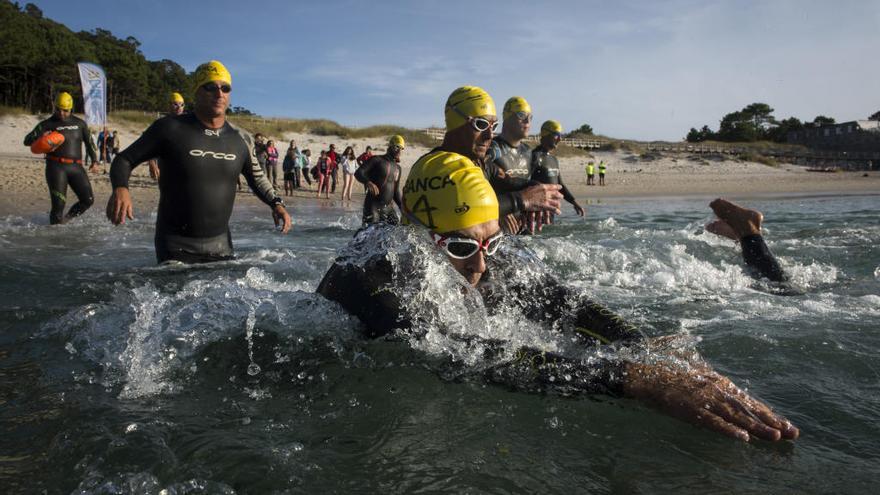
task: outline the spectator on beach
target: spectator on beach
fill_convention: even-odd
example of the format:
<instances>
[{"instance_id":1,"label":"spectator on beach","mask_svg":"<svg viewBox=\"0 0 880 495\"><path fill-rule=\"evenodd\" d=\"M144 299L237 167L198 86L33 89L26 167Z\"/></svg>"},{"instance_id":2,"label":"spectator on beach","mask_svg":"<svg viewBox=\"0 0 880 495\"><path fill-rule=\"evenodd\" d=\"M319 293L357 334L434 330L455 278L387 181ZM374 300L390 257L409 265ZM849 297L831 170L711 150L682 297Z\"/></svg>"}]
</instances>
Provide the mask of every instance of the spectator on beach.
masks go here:
<instances>
[{"instance_id":1,"label":"spectator on beach","mask_svg":"<svg viewBox=\"0 0 880 495\"><path fill-rule=\"evenodd\" d=\"M277 177L282 175L278 161L279 154L275 144L274 140L267 140L266 153L267 156L266 161L267 175L274 188L277 189Z\"/></svg>"},{"instance_id":2,"label":"spectator on beach","mask_svg":"<svg viewBox=\"0 0 880 495\"><path fill-rule=\"evenodd\" d=\"M358 168L364 165L368 160L374 156L372 152L372 147L367 145L365 152L358 156L357 160L357 164ZM364 192L367 193L367 184L364 184Z\"/></svg>"},{"instance_id":3,"label":"spectator on beach","mask_svg":"<svg viewBox=\"0 0 880 495\"><path fill-rule=\"evenodd\" d=\"M305 149L302 153L302 161L301 159L302 167L302 176L303 180L307 183L310 190L312 183L312 181L315 177L312 170L311 163L311 153L310 149Z\"/></svg>"},{"instance_id":4,"label":"spectator on beach","mask_svg":"<svg viewBox=\"0 0 880 495\"><path fill-rule=\"evenodd\" d=\"M282 163L283 179L284 191L286 195L292 195L294 189L299 187L299 178L297 174L298 160L298 151L294 140L290 140L289 146Z\"/></svg>"},{"instance_id":5,"label":"spectator on beach","mask_svg":"<svg viewBox=\"0 0 880 495\"><path fill-rule=\"evenodd\" d=\"M105 137L107 133L107 129L105 126L98 134L95 142L99 156L99 161L103 166L106 162L106 157L104 145Z\"/></svg>"},{"instance_id":6,"label":"spectator on beach","mask_svg":"<svg viewBox=\"0 0 880 495\"><path fill-rule=\"evenodd\" d=\"M605 160L600 160L599 167L598 165L599 179L599 185L601 186L605 186L605 181L606 165L604 161Z\"/></svg>"},{"instance_id":7,"label":"spectator on beach","mask_svg":"<svg viewBox=\"0 0 880 495\"><path fill-rule=\"evenodd\" d=\"M267 157L266 150L266 144L265 137L260 133L256 133L254 136L254 154L260 167L263 171L264 176L268 176L266 164Z\"/></svg>"},{"instance_id":8,"label":"spectator on beach","mask_svg":"<svg viewBox=\"0 0 880 495\"><path fill-rule=\"evenodd\" d=\"M351 191L354 179L354 174L357 168L356 159L353 148L352 146L348 146L340 157L343 176L343 180L342 199L346 199L351 200Z\"/></svg>"},{"instance_id":9,"label":"spectator on beach","mask_svg":"<svg viewBox=\"0 0 880 495\"><path fill-rule=\"evenodd\" d=\"M170 105L168 115L180 115L183 113L185 106L185 102L183 97L180 93L172 92L170 98ZM158 181L160 176L160 171L157 159L152 159L148 162L150 177L157 181ZM239 181L239 189L241 189L240 184L240 178Z\"/></svg>"},{"instance_id":10,"label":"spectator on beach","mask_svg":"<svg viewBox=\"0 0 880 495\"><path fill-rule=\"evenodd\" d=\"M594 174L595 168L594 163L593 161L589 161L586 167L587 183L587 185L594 185Z\"/></svg>"},{"instance_id":11,"label":"spectator on beach","mask_svg":"<svg viewBox=\"0 0 880 495\"><path fill-rule=\"evenodd\" d=\"M331 193L335 193L335 190L337 186L338 174L338 161L339 157L335 149L335 144L330 144L327 154L329 170L330 177L332 182L332 186L330 190Z\"/></svg>"},{"instance_id":12,"label":"spectator on beach","mask_svg":"<svg viewBox=\"0 0 880 495\"><path fill-rule=\"evenodd\" d=\"M315 167L315 177L318 185L316 197L320 197L321 191L325 192L325 198L329 199L330 167L330 162L327 151L322 150Z\"/></svg>"}]
</instances>

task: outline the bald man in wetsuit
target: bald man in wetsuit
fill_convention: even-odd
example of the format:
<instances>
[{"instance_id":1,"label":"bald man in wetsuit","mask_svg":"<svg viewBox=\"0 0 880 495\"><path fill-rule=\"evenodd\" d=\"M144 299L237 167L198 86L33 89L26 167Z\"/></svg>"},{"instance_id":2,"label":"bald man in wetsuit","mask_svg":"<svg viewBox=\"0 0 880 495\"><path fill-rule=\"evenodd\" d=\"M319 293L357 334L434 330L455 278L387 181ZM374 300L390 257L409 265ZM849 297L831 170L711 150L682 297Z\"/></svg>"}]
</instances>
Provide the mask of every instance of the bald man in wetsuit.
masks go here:
<instances>
[{"instance_id":1,"label":"bald man in wetsuit","mask_svg":"<svg viewBox=\"0 0 880 495\"><path fill-rule=\"evenodd\" d=\"M275 223L285 233L290 230L291 220L282 200L276 194L253 155L253 141L247 133L231 125L225 118L232 86L230 74L220 62L212 61L197 67L194 112L181 115L168 116L153 123L138 140L116 157L111 165L111 182L114 188L107 207L107 217L116 225L133 218L132 202L128 188L128 181L134 166L156 156L161 172L159 183L160 195L155 237L156 255L160 263L171 261L190 263L218 261L233 258L233 253L229 223L236 192L238 175L243 174L255 195L271 208Z\"/></svg>"},{"instance_id":2,"label":"bald man in wetsuit","mask_svg":"<svg viewBox=\"0 0 880 495\"><path fill-rule=\"evenodd\" d=\"M45 156L45 175L50 194L51 207L50 214L50 225L62 224L83 213L90 208L94 201L92 188L86 171L83 165L83 145L91 162L90 172L97 172L97 153L86 122L72 114L73 98L69 93L63 92L56 97L54 114L49 118L40 122L24 139L24 145L29 146L44 134L54 131L60 132L65 138L63 144ZM78 202L72 205L65 216L64 211L68 184L77 196Z\"/></svg>"},{"instance_id":3,"label":"bald man in wetsuit","mask_svg":"<svg viewBox=\"0 0 880 495\"><path fill-rule=\"evenodd\" d=\"M401 195L399 186L401 174L401 168L399 164L401 152L405 149L405 143L402 136L396 135L390 138L387 151L384 155L375 155L366 160L356 171L354 175L357 180L365 185L367 191L364 199L362 220L364 225L381 222L395 224L399 223L399 217L392 205L392 201L401 209Z\"/></svg>"},{"instance_id":4,"label":"bald man in wetsuit","mask_svg":"<svg viewBox=\"0 0 880 495\"><path fill-rule=\"evenodd\" d=\"M531 152L531 180L545 184L558 184L561 188L563 198L572 205L579 216L584 216L585 212L568 188L563 183L557 158L552 153L557 148L562 136L562 127L557 121L549 120L542 125L540 144Z\"/></svg>"}]
</instances>

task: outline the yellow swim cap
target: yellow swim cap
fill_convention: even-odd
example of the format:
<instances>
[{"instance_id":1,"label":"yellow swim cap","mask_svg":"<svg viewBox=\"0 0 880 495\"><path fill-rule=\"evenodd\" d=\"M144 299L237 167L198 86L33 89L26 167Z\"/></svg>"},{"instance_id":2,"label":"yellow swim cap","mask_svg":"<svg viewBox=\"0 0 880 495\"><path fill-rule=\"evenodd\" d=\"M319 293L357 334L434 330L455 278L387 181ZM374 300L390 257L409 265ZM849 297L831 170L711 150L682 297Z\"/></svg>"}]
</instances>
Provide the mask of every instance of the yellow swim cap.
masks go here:
<instances>
[{"instance_id":1,"label":"yellow swim cap","mask_svg":"<svg viewBox=\"0 0 880 495\"><path fill-rule=\"evenodd\" d=\"M523 97L515 96L508 99L503 108L503 118L506 120L512 116L515 112L524 112L529 114L533 113L529 104Z\"/></svg>"},{"instance_id":2,"label":"yellow swim cap","mask_svg":"<svg viewBox=\"0 0 880 495\"><path fill-rule=\"evenodd\" d=\"M171 98L170 99L171 103L184 103L184 99L182 95L180 93L176 92L172 92L171 94Z\"/></svg>"},{"instance_id":3,"label":"yellow swim cap","mask_svg":"<svg viewBox=\"0 0 880 495\"><path fill-rule=\"evenodd\" d=\"M389 146L395 146L401 149L405 149L405 141L403 137L399 135L393 135L389 140Z\"/></svg>"},{"instance_id":4,"label":"yellow swim cap","mask_svg":"<svg viewBox=\"0 0 880 495\"><path fill-rule=\"evenodd\" d=\"M206 83L217 81L225 83L231 86L232 82L231 75L224 65L220 61L212 60L197 67L193 77L194 77L195 88L197 89Z\"/></svg>"},{"instance_id":5,"label":"yellow swim cap","mask_svg":"<svg viewBox=\"0 0 880 495\"><path fill-rule=\"evenodd\" d=\"M56 107L62 110L68 111L72 110L73 106L73 99L71 95L67 92L60 92L57 96L55 102Z\"/></svg>"},{"instance_id":6,"label":"yellow swim cap","mask_svg":"<svg viewBox=\"0 0 880 495\"><path fill-rule=\"evenodd\" d=\"M453 91L447 100L445 107L445 120L447 130L456 129L467 122L467 117L478 117L487 115L496 116L496 110L494 102L489 94L481 88L474 86L462 86Z\"/></svg>"},{"instance_id":7,"label":"yellow swim cap","mask_svg":"<svg viewBox=\"0 0 880 495\"><path fill-rule=\"evenodd\" d=\"M562 134L563 130L562 126L558 121L552 120L548 120L543 123L541 127L541 137L557 133Z\"/></svg>"},{"instance_id":8,"label":"yellow swim cap","mask_svg":"<svg viewBox=\"0 0 880 495\"><path fill-rule=\"evenodd\" d=\"M463 229L492 220L497 220L499 213L498 200L492 187L486 179L481 169L465 156L445 151L437 151L424 156L413 165L403 189L403 198L404 212L427 228L441 234Z\"/></svg>"}]
</instances>

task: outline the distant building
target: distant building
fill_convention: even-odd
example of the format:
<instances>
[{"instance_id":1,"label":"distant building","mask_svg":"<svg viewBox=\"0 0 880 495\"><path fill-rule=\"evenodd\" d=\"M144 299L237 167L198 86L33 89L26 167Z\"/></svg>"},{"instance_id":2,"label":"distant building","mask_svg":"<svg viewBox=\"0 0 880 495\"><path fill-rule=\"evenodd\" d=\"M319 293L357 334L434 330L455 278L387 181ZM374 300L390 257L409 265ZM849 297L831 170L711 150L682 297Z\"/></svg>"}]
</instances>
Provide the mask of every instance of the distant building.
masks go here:
<instances>
[{"instance_id":1,"label":"distant building","mask_svg":"<svg viewBox=\"0 0 880 495\"><path fill-rule=\"evenodd\" d=\"M815 149L841 151L855 151L876 152L880 151L880 121L868 120L853 121L816 127L806 127L800 130L789 132L786 137L788 143L799 144Z\"/></svg>"}]
</instances>

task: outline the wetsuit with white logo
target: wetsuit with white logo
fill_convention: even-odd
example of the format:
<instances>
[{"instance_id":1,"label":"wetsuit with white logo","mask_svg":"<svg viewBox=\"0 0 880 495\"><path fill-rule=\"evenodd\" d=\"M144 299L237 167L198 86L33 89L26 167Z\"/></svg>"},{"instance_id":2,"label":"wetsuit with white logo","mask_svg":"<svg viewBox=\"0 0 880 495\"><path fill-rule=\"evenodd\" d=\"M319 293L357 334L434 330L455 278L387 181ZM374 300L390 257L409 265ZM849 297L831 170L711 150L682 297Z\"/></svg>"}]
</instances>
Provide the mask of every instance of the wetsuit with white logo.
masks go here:
<instances>
[{"instance_id":1,"label":"wetsuit with white logo","mask_svg":"<svg viewBox=\"0 0 880 495\"><path fill-rule=\"evenodd\" d=\"M542 184L557 184L561 186L561 191L565 200L574 205L576 201L573 195L563 183L557 158L539 145L532 151L531 158L531 179Z\"/></svg>"},{"instance_id":2,"label":"wetsuit with white logo","mask_svg":"<svg viewBox=\"0 0 880 495\"><path fill-rule=\"evenodd\" d=\"M24 139L24 145L29 146L47 131L56 131L62 133L65 139L63 144L51 153L46 154L46 164L45 175L50 194L51 205L50 218L51 225L65 222L64 210L66 202L67 186L71 186L79 201L69 209L65 219L69 219L84 213L93 203L93 194L91 185L83 163L83 144L91 161L97 161L97 154L86 123L81 119L72 115L65 119L55 115L39 123Z\"/></svg>"},{"instance_id":3,"label":"wetsuit with white logo","mask_svg":"<svg viewBox=\"0 0 880 495\"><path fill-rule=\"evenodd\" d=\"M204 126L193 113L176 116L168 116L153 123L142 136L115 158L111 167L111 180L113 187L127 187L131 171L139 164L151 158L157 158L161 173L159 181L160 196L155 237L156 254L159 261L205 262L231 258L233 254L229 224L236 192L238 175L242 174L257 197L271 207L282 202L265 176L253 152L253 141L249 134L232 126L228 121L219 129L211 129Z\"/></svg>"},{"instance_id":4,"label":"wetsuit with white logo","mask_svg":"<svg viewBox=\"0 0 880 495\"><path fill-rule=\"evenodd\" d=\"M379 187L379 196L373 196L368 190L364 200L363 211L363 224L382 222L397 224L400 218L392 205L392 200L400 209L402 204L399 184L401 173L401 167L393 158L387 155L377 155L370 158L356 170L354 175L357 180L364 184L371 182Z\"/></svg>"},{"instance_id":5,"label":"wetsuit with white logo","mask_svg":"<svg viewBox=\"0 0 880 495\"><path fill-rule=\"evenodd\" d=\"M493 162L506 173L507 176L528 180L531 175L531 150L525 142L521 142L518 146L514 147L500 136L495 136L492 141L491 145L486 157L487 162Z\"/></svg>"}]
</instances>

